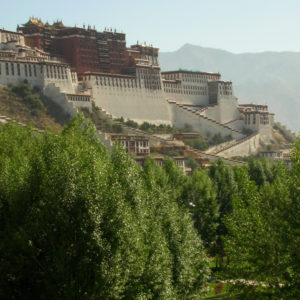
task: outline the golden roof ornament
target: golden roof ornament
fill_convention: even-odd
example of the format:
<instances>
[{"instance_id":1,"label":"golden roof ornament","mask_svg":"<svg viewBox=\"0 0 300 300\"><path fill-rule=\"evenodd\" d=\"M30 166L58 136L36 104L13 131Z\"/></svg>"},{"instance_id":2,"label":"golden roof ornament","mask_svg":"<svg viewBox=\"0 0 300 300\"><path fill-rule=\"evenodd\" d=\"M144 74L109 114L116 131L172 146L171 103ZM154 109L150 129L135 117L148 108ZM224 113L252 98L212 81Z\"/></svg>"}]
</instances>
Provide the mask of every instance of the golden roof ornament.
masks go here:
<instances>
[{"instance_id":1,"label":"golden roof ornament","mask_svg":"<svg viewBox=\"0 0 300 300\"><path fill-rule=\"evenodd\" d=\"M30 17L29 21L23 25L26 26L33 25L41 27L44 26L43 22L39 19L32 17Z\"/></svg>"}]
</instances>

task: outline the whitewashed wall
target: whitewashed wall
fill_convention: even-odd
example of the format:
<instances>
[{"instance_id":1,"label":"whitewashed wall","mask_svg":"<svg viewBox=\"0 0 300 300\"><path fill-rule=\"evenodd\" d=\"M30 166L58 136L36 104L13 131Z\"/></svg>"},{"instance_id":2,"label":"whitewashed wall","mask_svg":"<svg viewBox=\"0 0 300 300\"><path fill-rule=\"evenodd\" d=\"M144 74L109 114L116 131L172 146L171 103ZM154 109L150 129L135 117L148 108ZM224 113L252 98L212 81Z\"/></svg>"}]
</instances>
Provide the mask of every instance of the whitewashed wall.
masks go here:
<instances>
[{"instance_id":1,"label":"whitewashed wall","mask_svg":"<svg viewBox=\"0 0 300 300\"><path fill-rule=\"evenodd\" d=\"M75 115L77 112L77 110L72 103L67 100L66 95L62 93L59 87L52 83L53 84L48 84L47 87L44 88L43 93L53 101L60 106L63 111L71 116Z\"/></svg>"},{"instance_id":2,"label":"whitewashed wall","mask_svg":"<svg viewBox=\"0 0 300 300\"><path fill-rule=\"evenodd\" d=\"M228 157L241 156L246 156L253 155L257 153L262 144L267 144L271 142L272 136L272 128L267 126L263 128L259 132L249 137L242 140L237 144L225 150L218 153L219 156L225 157L230 158Z\"/></svg>"},{"instance_id":3,"label":"whitewashed wall","mask_svg":"<svg viewBox=\"0 0 300 300\"><path fill-rule=\"evenodd\" d=\"M190 95L173 93L169 93L165 92L165 96L168 100L175 101L180 104L196 105L205 106L209 104L208 96L200 95ZM166 92L166 87L165 90Z\"/></svg>"},{"instance_id":4,"label":"whitewashed wall","mask_svg":"<svg viewBox=\"0 0 300 300\"><path fill-rule=\"evenodd\" d=\"M36 64L20 63L13 62L13 63L9 61L0 61L1 74L0 75L0 84L4 85L15 84L16 84L25 80L26 79L29 83L30 85L35 86L42 88L44 84L44 77L41 73L40 70L40 66ZM31 77L29 71L28 69L27 76L25 74L25 64L28 68L29 64L31 67ZM17 69L17 64L19 64L20 68L20 76ZM7 76L6 71L6 65L7 64L9 72ZM35 65L36 71L35 73L33 70L33 65ZM13 73L12 70L12 65L13 67Z\"/></svg>"},{"instance_id":5,"label":"whitewashed wall","mask_svg":"<svg viewBox=\"0 0 300 300\"><path fill-rule=\"evenodd\" d=\"M235 120L229 123L227 123L227 126L233 129L238 131L242 131L245 127L245 125L244 120L243 120L237 119L239 120Z\"/></svg>"},{"instance_id":6,"label":"whitewashed wall","mask_svg":"<svg viewBox=\"0 0 300 300\"><path fill-rule=\"evenodd\" d=\"M143 123L144 121L156 124L171 124L171 121L167 103L164 98L161 90L149 90L142 88L134 87L122 87L97 85L92 79L86 82L87 87L91 87L91 94L94 99L96 105L107 111L114 117L122 117L126 119L131 119L139 123Z\"/></svg>"},{"instance_id":7,"label":"whitewashed wall","mask_svg":"<svg viewBox=\"0 0 300 300\"><path fill-rule=\"evenodd\" d=\"M233 97L229 97L223 98L223 97L219 99L218 100L219 118L219 122L223 124L228 122L239 118L239 114L238 107L237 98Z\"/></svg>"},{"instance_id":8,"label":"whitewashed wall","mask_svg":"<svg viewBox=\"0 0 300 300\"><path fill-rule=\"evenodd\" d=\"M32 87L36 86L42 89L49 84L54 84L61 89L62 92L71 93L75 91L76 82L72 82L71 72L69 68L66 68L67 78L55 78L47 77L46 66L45 64L32 63L28 62L22 62L14 61L16 62L8 61L0 61L0 67L1 71L0 78L0 84L4 85L15 84L22 82L26 79ZM6 70L8 65L8 75ZM20 71L18 73L18 65Z\"/></svg>"},{"instance_id":9,"label":"whitewashed wall","mask_svg":"<svg viewBox=\"0 0 300 300\"><path fill-rule=\"evenodd\" d=\"M241 156L243 157L251 155L256 154L256 153L261 145L261 138L259 133L258 133L254 135L229 148L225 150L218 153L217 155L223 157L228 158L237 156Z\"/></svg>"},{"instance_id":10,"label":"whitewashed wall","mask_svg":"<svg viewBox=\"0 0 300 300\"><path fill-rule=\"evenodd\" d=\"M233 131L223 126L205 118L195 114L180 107L174 103L169 103L172 113L172 123L178 128L183 128L185 124L191 125L195 131L200 132L204 136L206 136L208 132L212 134L220 133L223 136L232 135L233 138L238 139L245 137L243 134Z\"/></svg>"}]
</instances>

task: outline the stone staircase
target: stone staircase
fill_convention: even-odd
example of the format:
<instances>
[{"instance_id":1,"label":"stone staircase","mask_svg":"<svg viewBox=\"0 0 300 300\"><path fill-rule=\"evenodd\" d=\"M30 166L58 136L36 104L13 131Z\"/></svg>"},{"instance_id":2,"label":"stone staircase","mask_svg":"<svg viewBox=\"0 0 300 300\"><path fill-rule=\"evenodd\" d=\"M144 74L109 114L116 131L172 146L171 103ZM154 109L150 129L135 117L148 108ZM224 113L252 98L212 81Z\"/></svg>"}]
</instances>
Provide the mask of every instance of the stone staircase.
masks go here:
<instances>
[{"instance_id":1,"label":"stone staircase","mask_svg":"<svg viewBox=\"0 0 300 300\"><path fill-rule=\"evenodd\" d=\"M260 134L257 132L253 134L245 137L241 139L237 140L234 141L236 142L232 143L234 144L228 145L214 152L215 155L221 154L224 151L235 147L236 146L248 141L249 140L258 135Z\"/></svg>"},{"instance_id":2,"label":"stone staircase","mask_svg":"<svg viewBox=\"0 0 300 300\"><path fill-rule=\"evenodd\" d=\"M219 104L210 104L206 106L201 108L202 109L197 110L197 113L200 115L202 115L207 109L212 108L218 105Z\"/></svg>"},{"instance_id":3,"label":"stone staircase","mask_svg":"<svg viewBox=\"0 0 300 300\"><path fill-rule=\"evenodd\" d=\"M216 154L224 149L226 149L236 144L237 140L234 139L211 147L207 150L206 149L205 153L210 154Z\"/></svg>"},{"instance_id":4,"label":"stone staircase","mask_svg":"<svg viewBox=\"0 0 300 300\"><path fill-rule=\"evenodd\" d=\"M231 128L225 124L222 124L214 120L202 115L201 112L206 108L201 109L200 111L196 111L183 104L179 104L174 101L168 102L174 104L178 107L195 115L199 117L199 121L201 122L201 120L205 120L209 122L211 122L222 128L226 129L226 131L231 131L229 132L234 133L241 138L243 138L245 135L241 132Z\"/></svg>"}]
</instances>

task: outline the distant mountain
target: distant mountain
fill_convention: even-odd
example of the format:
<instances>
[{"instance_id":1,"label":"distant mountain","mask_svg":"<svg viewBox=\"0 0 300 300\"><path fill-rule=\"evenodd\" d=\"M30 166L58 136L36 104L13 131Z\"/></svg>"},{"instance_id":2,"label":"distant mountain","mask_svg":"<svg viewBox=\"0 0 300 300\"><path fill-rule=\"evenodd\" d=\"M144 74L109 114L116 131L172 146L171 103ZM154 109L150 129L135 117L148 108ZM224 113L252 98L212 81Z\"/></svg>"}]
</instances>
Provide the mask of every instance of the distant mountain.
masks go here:
<instances>
[{"instance_id":1,"label":"distant mountain","mask_svg":"<svg viewBox=\"0 0 300 300\"><path fill-rule=\"evenodd\" d=\"M202 47L189 44L186 44L178 50L173 52L165 52L160 53L160 64L163 71L170 70L174 70L179 68L212 72L220 72L223 80L229 80L233 81L233 87L240 103L253 103L268 104L270 113L274 111L276 120L282 123L292 130L298 132L300 129L300 52L274 52L252 53L235 54L222 50Z\"/></svg>"}]
</instances>

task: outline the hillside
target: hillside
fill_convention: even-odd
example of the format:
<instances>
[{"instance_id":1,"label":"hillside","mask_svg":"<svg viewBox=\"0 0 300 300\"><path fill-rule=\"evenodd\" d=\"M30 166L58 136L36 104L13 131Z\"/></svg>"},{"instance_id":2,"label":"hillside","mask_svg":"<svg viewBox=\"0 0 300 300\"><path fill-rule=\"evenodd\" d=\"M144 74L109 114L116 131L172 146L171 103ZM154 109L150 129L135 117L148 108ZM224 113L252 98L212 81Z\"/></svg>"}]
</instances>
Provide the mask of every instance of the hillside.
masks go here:
<instances>
[{"instance_id":1,"label":"hillside","mask_svg":"<svg viewBox=\"0 0 300 300\"><path fill-rule=\"evenodd\" d=\"M164 53L160 53L160 63L163 71L184 68L192 70L196 70L216 72L220 72L224 80L229 80L233 81L233 86L240 103L254 103L269 104L269 111L276 113L276 120L286 125L294 131L300 131L300 125L299 113L300 109L300 78L299 74L300 66L300 53L294 52L274 52L252 53L235 54L222 50L215 49L186 44L177 51Z\"/></svg>"},{"instance_id":2,"label":"hillside","mask_svg":"<svg viewBox=\"0 0 300 300\"><path fill-rule=\"evenodd\" d=\"M55 119L49 114L53 113L55 114L57 110L55 106L46 99L42 99L43 97L38 93L32 90L29 85L25 83L22 83L16 86L6 87L0 87L0 115L9 117L14 120L26 124L30 123L35 127L41 129L49 129L55 132L59 132L62 127L58 122L60 121Z\"/></svg>"}]
</instances>

